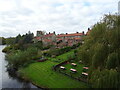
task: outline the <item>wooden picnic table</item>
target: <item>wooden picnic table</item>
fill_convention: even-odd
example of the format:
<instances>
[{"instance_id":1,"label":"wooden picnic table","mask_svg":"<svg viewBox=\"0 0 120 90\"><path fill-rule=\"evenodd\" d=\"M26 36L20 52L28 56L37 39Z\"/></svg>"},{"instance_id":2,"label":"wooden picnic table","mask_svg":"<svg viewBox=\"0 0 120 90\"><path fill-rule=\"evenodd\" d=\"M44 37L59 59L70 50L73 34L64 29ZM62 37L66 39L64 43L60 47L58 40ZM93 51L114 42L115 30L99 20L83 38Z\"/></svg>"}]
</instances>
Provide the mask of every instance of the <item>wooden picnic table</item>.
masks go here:
<instances>
[{"instance_id":1,"label":"wooden picnic table","mask_svg":"<svg viewBox=\"0 0 120 90\"><path fill-rule=\"evenodd\" d=\"M88 76L88 73L82 72L83 75Z\"/></svg>"},{"instance_id":2,"label":"wooden picnic table","mask_svg":"<svg viewBox=\"0 0 120 90\"><path fill-rule=\"evenodd\" d=\"M71 69L73 68L69 69L74 72L78 72L77 71L76 69Z\"/></svg>"},{"instance_id":3,"label":"wooden picnic table","mask_svg":"<svg viewBox=\"0 0 120 90\"><path fill-rule=\"evenodd\" d=\"M60 67L61 69L65 69L65 67L61 66Z\"/></svg>"},{"instance_id":4,"label":"wooden picnic table","mask_svg":"<svg viewBox=\"0 0 120 90\"><path fill-rule=\"evenodd\" d=\"M72 63L71 64L75 66L78 64Z\"/></svg>"},{"instance_id":5,"label":"wooden picnic table","mask_svg":"<svg viewBox=\"0 0 120 90\"><path fill-rule=\"evenodd\" d=\"M89 67L82 67L85 69L89 69Z\"/></svg>"}]
</instances>

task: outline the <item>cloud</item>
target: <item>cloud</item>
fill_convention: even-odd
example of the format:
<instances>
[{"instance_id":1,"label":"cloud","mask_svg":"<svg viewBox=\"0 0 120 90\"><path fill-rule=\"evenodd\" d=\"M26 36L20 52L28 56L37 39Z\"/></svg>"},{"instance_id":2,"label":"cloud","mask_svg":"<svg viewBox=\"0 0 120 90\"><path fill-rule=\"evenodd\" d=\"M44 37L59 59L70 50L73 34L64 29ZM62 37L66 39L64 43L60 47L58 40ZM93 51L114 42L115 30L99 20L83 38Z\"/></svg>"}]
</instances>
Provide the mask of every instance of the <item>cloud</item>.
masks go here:
<instances>
[{"instance_id":1,"label":"cloud","mask_svg":"<svg viewBox=\"0 0 120 90\"><path fill-rule=\"evenodd\" d=\"M48 32L52 32L55 31L58 33L72 33L77 31L81 32L83 31L87 31L87 28L90 27L98 21L99 21L101 17L105 14L110 13L108 12L113 13L117 12L117 5L119 0L107 0L103 1L99 0L0 0L0 36L10 37L11 36L15 36L20 33L21 34L28 32L29 30L32 32L36 33L37 30L44 30Z\"/></svg>"}]
</instances>

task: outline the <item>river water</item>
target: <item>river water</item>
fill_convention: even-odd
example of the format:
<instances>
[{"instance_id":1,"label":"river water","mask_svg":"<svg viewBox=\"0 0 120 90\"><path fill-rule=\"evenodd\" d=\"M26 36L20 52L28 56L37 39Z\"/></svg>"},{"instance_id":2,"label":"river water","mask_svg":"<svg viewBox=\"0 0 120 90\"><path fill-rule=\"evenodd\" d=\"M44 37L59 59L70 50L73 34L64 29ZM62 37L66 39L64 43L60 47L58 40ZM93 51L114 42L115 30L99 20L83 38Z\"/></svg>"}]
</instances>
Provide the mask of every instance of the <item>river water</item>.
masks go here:
<instances>
[{"instance_id":1,"label":"river water","mask_svg":"<svg viewBox=\"0 0 120 90\"><path fill-rule=\"evenodd\" d=\"M0 45L0 89L1 90L1 88L37 88L37 87L28 82L26 82L22 80L21 80L14 76L14 73L12 76L8 71L7 73L7 69L6 71L7 67L6 69L7 61L5 61L5 53L2 53L2 49L6 46Z\"/></svg>"}]
</instances>

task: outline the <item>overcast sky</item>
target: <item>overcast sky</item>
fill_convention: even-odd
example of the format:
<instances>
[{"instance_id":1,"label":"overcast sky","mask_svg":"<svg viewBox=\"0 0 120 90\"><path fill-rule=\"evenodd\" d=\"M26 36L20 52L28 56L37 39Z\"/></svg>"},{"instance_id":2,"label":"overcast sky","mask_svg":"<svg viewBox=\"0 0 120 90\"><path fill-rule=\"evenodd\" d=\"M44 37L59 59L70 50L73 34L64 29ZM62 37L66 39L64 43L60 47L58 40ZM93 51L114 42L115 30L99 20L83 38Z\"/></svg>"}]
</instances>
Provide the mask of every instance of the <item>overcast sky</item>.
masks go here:
<instances>
[{"instance_id":1,"label":"overcast sky","mask_svg":"<svg viewBox=\"0 0 120 90\"><path fill-rule=\"evenodd\" d=\"M29 31L29 30L35 34L37 30L44 30L48 32L51 32L56 31L56 33L69 33L87 31L87 28L92 26L93 25L98 21L99 21L104 14L112 13L116 13L118 9L118 1L120 0L0 0L0 36L9 37L15 36L19 34L23 34Z\"/></svg>"}]
</instances>

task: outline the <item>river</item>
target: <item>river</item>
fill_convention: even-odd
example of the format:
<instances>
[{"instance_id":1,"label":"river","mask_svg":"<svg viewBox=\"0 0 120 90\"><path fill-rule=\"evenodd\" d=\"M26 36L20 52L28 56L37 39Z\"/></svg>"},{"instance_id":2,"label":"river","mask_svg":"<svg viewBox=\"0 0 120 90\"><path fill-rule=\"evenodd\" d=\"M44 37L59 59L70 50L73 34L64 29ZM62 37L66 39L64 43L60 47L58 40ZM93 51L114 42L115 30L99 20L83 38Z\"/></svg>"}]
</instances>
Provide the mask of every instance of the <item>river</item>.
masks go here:
<instances>
[{"instance_id":1,"label":"river","mask_svg":"<svg viewBox=\"0 0 120 90\"><path fill-rule=\"evenodd\" d=\"M38 88L32 84L28 82L26 82L23 80L18 79L14 74L11 75L8 71L7 73L7 69L6 71L7 67L6 69L7 61L5 61L5 53L2 53L2 49L6 46L0 45L0 89L3 88Z\"/></svg>"}]
</instances>

